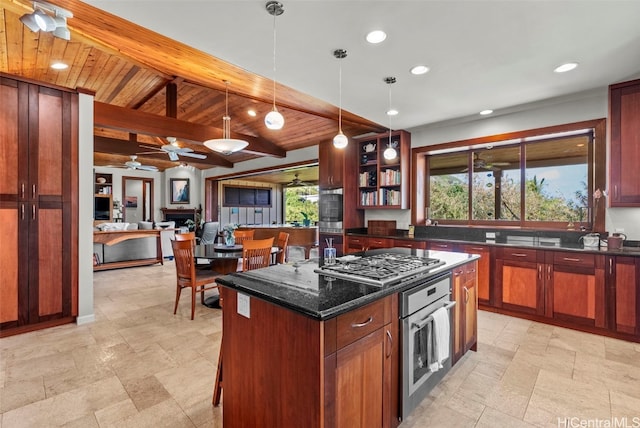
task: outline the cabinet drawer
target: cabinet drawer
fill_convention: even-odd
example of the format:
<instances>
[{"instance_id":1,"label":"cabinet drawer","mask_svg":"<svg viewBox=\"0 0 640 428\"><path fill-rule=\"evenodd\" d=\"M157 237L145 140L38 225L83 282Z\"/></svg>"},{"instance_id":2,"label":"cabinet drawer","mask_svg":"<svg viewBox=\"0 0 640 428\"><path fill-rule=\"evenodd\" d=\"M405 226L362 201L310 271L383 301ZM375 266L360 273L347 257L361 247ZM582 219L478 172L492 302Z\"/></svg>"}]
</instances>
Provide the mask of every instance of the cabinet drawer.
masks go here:
<instances>
[{"instance_id":1,"label":"cabinet drawer","mask_svg":"<svg viewBox=\"0 0 640 428\"><path fill-rule=\"evenodd\" d=\"M554 252L553 261L554 265L568 265L572 266L593 267L595 266L595 254L587 254L567 252Z\"/></svg>"},{"instance_id":2,"label":"cabinet drawer","mask_svg":"<svg viewBox=\"0 0 640 428\"><path fill-rule=\"evenodd\" d=\"M391 247L391 241L390 239L382 238L377 238L369 237L368 239L368 243L369 249L382 248L386 248Z\"/></svg>"},{"instance_id":3,"label":"cabinet drawer","mask_svg":"<svg viewBox=\"0 0 640 428\"><path fill-rule=\"evenodd\" d=\"M471 282L475 282L476 281L477 273L477 262L474 261L463 266L464 268L465 279L465 283Z\"/></svg>"},{"instance_id":4,"label":"cabinet drawer","mask_svg":"<svg viewBox=\"0 0 640 428\"><path fill-rule=\"evenodd\" d=\"M448 251L454 251L453 245L452 243L442 242L429 242L428 247L433 250Z\"/></svg>"},{"instance_id":5,"label":"cabinet drawer","mask_svg":"<svg viewBox=\"0 0 640 428\"><path fill-rule=\"evenodd\" d=\"M426 249L426 242L422 241L417 241L408 239L406 240L402 239L404 240L395 239L393 242L393 246L396 247L406 248L417 249Z\"/></svg>"},{"instance_id":6,"label":"cabinet drawer","mask_svg":"<svg viewBox=\"0 0 640 428\"><path fill-rule=\"evenodd\" d=\"M347 345L372 332L384 325L384 298L371 304L344 314L337 317L337 349L340 349Z\"/></svg>"},{"instance_id":7,"label":"cabinet drawer","mask_svg":"<svg viewBox=\"0 0 640 428\"><path fill-rule=\"evenodd\" d=\"M502 251L502 259L513 260L530 262L537 263L537 251L534 249L512 248L514 249L506 248Z\"/></svg>"}]
</instances>

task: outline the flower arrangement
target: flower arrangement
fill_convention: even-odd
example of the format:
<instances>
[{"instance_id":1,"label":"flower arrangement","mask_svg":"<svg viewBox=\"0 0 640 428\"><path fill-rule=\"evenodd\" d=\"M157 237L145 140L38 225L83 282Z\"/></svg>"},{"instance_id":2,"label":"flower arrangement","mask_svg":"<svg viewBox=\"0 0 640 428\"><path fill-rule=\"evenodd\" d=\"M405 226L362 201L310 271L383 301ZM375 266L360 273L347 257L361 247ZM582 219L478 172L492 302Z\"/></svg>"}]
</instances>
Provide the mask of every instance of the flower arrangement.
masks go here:
<instances>
[{"instance_id":1,"label":"flower arrangement","mask_svg":"<svg viewBox=\"0 0 640 428\"><path fill-rule=\"evenodd\" d=\"M235 244L235 240L234 231L239 227L237 226L239 225L230 223L224 226L222 231L223 233L223 237L225 245L230 246L234 246Z\"/></svg>"}]
</instances>

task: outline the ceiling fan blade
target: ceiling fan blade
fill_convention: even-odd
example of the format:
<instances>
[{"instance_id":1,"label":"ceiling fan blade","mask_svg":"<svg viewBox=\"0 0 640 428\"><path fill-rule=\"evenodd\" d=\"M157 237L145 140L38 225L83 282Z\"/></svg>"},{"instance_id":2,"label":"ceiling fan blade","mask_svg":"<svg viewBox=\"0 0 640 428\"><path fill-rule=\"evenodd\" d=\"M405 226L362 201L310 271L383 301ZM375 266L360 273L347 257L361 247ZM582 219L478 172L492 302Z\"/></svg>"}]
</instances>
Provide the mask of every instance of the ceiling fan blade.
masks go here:
<instances>
[{"instance_id":1,"label":"ceiling fan blade","mask_svg":"<svg viewBox=\"0 0 640 428\"><path fill-rule=\"evenodd\" d=\"M180 156L190 157L198 159L206 159L207 157L206 155L197 153L185 152L187 153L179 152Z\"/></svg>"},{"instance_id":2,"label":"ceiling fan blade","mask_svg":"<svg viewBox=\"0 0 640 428\"><path fill-rule=\"evenodd\" d=\"M163 151L153 151L149 152L137 152L136 155L155 155L164 154Z\"/></svg>"},{"instance_id":3,"label":"ceiling fan blade","mask_svg":"<svg viewBox=\"0 0 640 428\"><path fill-rule=\"evenodd\" d=\"M179 148L176 148L178 149L174 150L180 154L185 153L189 153L194 152L194 150L188 147L183 147Z\"/></svg>"},{"instance_id":4,"label":"ceiling fan blade","mask_svg":"<svg viewBox=\"0 0 640 428\"><path fill-rule=\"evenodd\" d=\"M158 168L154 166L142 165L136 167L133 169L137 169L147 171L158 171Z\"/></svg>"},{"instance_id":5,"label":"ceiling fan blade","mask_svg":"<svg viewBox=\"0 0 640 428\"><path fill-rule=\"evenodd\" d=\"M168 156L171 161L175 161L179 160L178 154L172 151L167 151Z\"/></svg>"},{"instance_id":6,"label":"ceiling fan blade","mask_svg":"<svg viewBox=\"0 0 640 428\"><path fill-rule=\"evenodd\" d=\"M138 147L141 148L153 150L157 152L161 152L162 150L160 147L147 145L141 144L139 144Z\"/></svg>"}]
</instances>

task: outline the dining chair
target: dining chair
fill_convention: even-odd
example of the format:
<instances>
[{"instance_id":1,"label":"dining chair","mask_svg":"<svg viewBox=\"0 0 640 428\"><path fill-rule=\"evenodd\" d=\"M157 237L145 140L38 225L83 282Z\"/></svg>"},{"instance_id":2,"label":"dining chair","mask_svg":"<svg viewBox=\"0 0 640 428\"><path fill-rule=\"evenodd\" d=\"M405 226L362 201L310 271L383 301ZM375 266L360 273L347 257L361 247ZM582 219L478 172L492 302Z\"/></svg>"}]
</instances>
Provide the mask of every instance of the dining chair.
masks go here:
<instances>
[{"instance_id":1,"label":"dining chair","mask_svg":"<svg viewBox=\"0 0 640 428\"><path fill-rule=\"evenodd\" d=\"M286 254L288 243L289 237L289 233L280 231L278 237L276 246L279 248L279 252L276 257L277 263L283 264L286 260Z\"/></svg>"},{"instance_id":2,"label":"dining chair","mask_svg":"<svg viewBox=\"0 0 640 428\"><path fill-rule=\"evenodd\" d=\"M271 251L274 241L274 237L260 240L244 240L243 245L242 259L243 263L243 271L247 271L267 267L270 265ZM222 389L222 364L223 338L221 339L216 378L214 383L212 403L215 406L219 406Z\"/></svg>"},{"instance_id":3,"label":"dining chair","mask_svg":"<svg viewBox=\"0 0 640 428\"><path fill-rule=\"evenodd\" d=\"M211 270L196 269L195 250L195 235L192 240L180 240L176 239L171 242L175 261L177 285L176 290L176 296L174 308L174 316L176 313L182 289L187 288L191 288L191 320L194 320L195 304L195 296L199 291L201 295L201 302L204 303L204 291L217 288L216 279L220 274Z\"/></svg>"},{"instance_id":4,"label":"dining chair","mask_svg":"<svg viewBox=\"0 0 640 428\"><path fill-rule=\"evenodd\" d=\"M175 234L174 240L177 241L194 241L194 245L195 243L195 232L187 232L185 233L179 233Z\"/></svg>"},{"instance_id":5,"label":"dining chair","mask_svg":"<svg viewBox=\"0 0 640 428\"><path fill-rule=\"evenodd\" d=\"M250 229L248 230L236 230L234 231L235 243L239 245L243 244L245 240L250 240L254 239L255 229Z\"/></svg>"},{"instance_id":6,"label":"dining chair","mask_svg":"<svg viewBox=\"0 0 640 428\"><path fill-rule=\"evenodd\" d=\"M202 229L202 234L200 238L200 244L215 244L219 231L220 222L205 222Z\"/></svg>"}]
</instances>

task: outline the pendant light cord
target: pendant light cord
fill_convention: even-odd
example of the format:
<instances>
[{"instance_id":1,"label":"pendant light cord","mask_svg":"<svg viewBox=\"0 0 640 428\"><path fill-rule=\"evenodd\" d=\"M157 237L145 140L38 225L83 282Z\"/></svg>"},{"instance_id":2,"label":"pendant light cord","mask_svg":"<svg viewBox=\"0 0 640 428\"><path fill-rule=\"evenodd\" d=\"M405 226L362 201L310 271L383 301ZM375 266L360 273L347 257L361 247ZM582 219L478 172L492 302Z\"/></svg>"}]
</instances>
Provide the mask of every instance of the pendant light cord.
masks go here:
<instances>
[{"instance_id":1,"label":"pendant light cord","mask_svg":"<svg viewBox=\"0 0 640 428\"><path fill-rule=\"evenodd\" d=\"M388 114L389 118L389 140L388 147L392 148L391 147L391 131L392 133L391 124L391 115ZM392 107L391 92L391 84L389 84L389 111L390 111Z\"/></svg>"},{"instance_id":2,"label":"pendant light cord","mask_svg":"<svg viewBox=\"0 0 640 428\"><path fill-rule=\"evenodd\" d=\"M276 32L276 17L277 13L274 12L273 15L273 103L274 111L276 108L276 45L277 41Z\"/></svg>"},{"instance_id":3,"label":"pendant light cord","mask_svg":"<svg viewBox=\"0 0 640 428\"><path fill-rule=\"evenodd\" d=\"M342 107L341 109L342 103L342 93L341 87L342 89L342 61L343 60L339 59L339 133L343 134L342 129Z\"/></svg>"}]
</instances>

